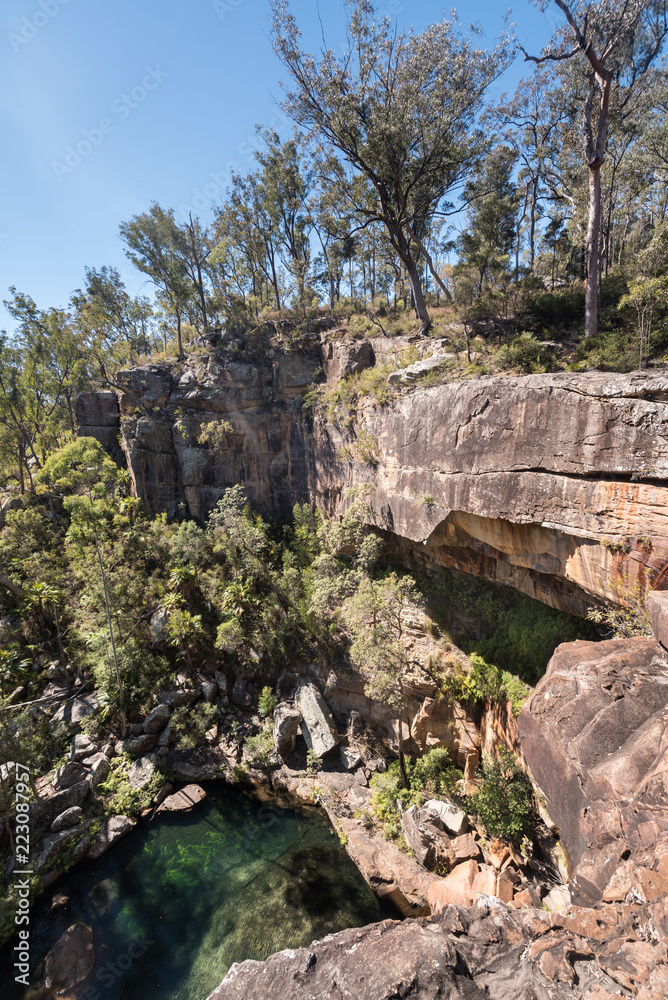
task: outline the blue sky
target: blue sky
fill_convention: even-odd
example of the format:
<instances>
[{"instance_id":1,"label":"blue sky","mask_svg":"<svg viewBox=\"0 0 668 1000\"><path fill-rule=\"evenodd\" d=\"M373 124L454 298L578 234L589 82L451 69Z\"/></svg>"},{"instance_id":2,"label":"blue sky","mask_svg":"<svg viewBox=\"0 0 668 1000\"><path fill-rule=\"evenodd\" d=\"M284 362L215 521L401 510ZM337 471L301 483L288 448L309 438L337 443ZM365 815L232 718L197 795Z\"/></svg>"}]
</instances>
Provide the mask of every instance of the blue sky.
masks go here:
<instances>
[{"instance_id":1,"label":"blue sky","mask_svg":"<svg viewBox=\"0 0 668 1000\"><path fill-rule=\"evenodd\" d=\"M148 208L153 200L182 212L190 207L208 221L212 203L222 198L230 169L252 169L256 122L290 132L280 110L282 68L270 49L268 0L3 0L0 20L0 126L5 141L0 170L0 300L11 284L32 296L40 307L65 306L71 292L83 283L84 266L116 265L134 293L144 280L126 261L118 236L119 223ZM548 41L556 19L523 0L511 9L520 41L536 50ZM380 0L379 9L387 11L403 27L421 28L443 16L443 7L429 0ZM474 0L457 8L463 21L478 20L491 40L501 29L501 18L508 8L496 0ZM292 0L291 6L310 49L318 48L320 33L315 0ZM323 0L319 7L330 46L340 48L344 38L344 8L340 0ZM512 90L527 67L518 59L497 90ZM0 326L11 326L4 308L0 306Z\"/></svg>"}]
</instances>

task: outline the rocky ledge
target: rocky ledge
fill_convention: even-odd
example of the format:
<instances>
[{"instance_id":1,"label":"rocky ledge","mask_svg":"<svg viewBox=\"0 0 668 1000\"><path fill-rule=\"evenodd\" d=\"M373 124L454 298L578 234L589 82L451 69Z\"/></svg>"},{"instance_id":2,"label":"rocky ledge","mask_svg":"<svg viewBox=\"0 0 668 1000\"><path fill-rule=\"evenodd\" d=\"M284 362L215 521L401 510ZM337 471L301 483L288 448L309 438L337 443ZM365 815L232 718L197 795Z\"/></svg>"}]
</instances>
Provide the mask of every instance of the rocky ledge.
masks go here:
<instances>
[{"instance_id":1,"label":"rocky ledge","mask_svg":"<svg viewBox=\"0 0 668 1000\"><path fill-rule=\"evenodd\" d=\"M555 607L581 616L593 600L619 601L620 591L651 579L656 588L664 587L668 555L666 516L668 505L668 378L658 373L562 373L517 377L489 376L424 388L412 384L383 407L367 396L341 413L319 407L304 412L301 397L325 374L332 379L371 365L389 349L382 339L345 346L312 334L289 351L274 342L242 361L221 349L190 358L184 365L152 364L119 373L119 411L111 393L83 393L76 402L79 430L108 444L115 420L135 488L152 512L165 510L173 516L181 504L194 516L204 518L228 486L241 482L251 501L263 507L286 510L297 502L316 502L331 515L339 512L349 486L368 485L376 524L403 558L428 568L449 566L512 586ZM202 438L202 430L214 426L218 433Z\"/></svg>"},{"instance_id":2,"label":"rocky ledge","mask_svg":"<svg viewBox=\"0 0 668 1000\"><path fill-rule=\"evenodd\" d=\"M481 896L473 908L449 906L435 918L400 922L386 921L360 929L349 929L298 950L283 951L263 962L249 961L234 965L208 1000L268 1000L272 998L302 998L306 1000L437 1000L576 1000L599 1000L616 995L634 995L640 1000L658 1000L668 993L668 900L640 906L615 905L599 916L595 911L573 907L565 913L551 914L541 910L515 910L498 901Z\"/></svg>"}]
</instances>

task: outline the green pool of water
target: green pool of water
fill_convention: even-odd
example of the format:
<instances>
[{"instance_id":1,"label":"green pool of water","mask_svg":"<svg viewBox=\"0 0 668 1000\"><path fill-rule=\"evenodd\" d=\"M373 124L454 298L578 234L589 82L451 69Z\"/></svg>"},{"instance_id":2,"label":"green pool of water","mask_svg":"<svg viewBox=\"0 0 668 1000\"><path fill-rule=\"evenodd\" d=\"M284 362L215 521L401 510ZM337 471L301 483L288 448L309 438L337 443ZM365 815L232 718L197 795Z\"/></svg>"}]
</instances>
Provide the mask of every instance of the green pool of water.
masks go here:
<instances>
[{"instance_id":1,"label":"green pool of water","mask_svg":"<svg viewBox=\"0 0 668 1000\"><path fill-rule=\"evenodd\" d=\"M218 985L233 962L265 958L277 950L303 946L331 932L397 915L382 908L341 846L326 816L317 808L283 809L258 802L235 789L216 788L190 813L166 815L140 825L99 860L77 866L33 907L31 926L31 988L15 984L9 948L4 947L0 961L3 983L2 996L8 1000L39 1000L46 995L41 987L44 956L68 926L80 920L93 928L96 965L90 977L67 993L69 1000L203 1000ZM49 911L52 896L65 890L71 899L65 907Z\"/></svg>"}]
</instances>

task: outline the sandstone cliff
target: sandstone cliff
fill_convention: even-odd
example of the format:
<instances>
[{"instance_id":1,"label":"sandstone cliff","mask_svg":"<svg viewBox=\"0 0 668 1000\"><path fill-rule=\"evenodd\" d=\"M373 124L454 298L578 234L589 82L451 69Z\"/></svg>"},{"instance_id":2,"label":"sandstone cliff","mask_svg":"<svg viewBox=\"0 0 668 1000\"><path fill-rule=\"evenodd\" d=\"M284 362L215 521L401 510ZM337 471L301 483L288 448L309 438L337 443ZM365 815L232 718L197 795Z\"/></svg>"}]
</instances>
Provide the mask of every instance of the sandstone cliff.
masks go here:
<instances>
[{"instance_id":1,"label":"sandstone cliff","mask_svg":"<svg viewBox=\"0 0 668 1000\"><path fill-rule=\"evenodd\" d=\"M668 377L658 374L607 375L603 373L486 377L403 391L384 407L364 398L353 411L331 420L320 406L304 412L301 397L326 371L333 377L368 366L389 347L384 339L337 349L311 335L289 353L270 344L245 361L221 348L192 356L186 364L150 364L119 374L121 439L136 490L152 512L165 509L172 517L181 509L203 518L228 486L241 482L253 503L284 511L296 502L313 502L335 515L351 485L368 485L377 523L404 559L429 567L445 565L512 586L555 607L581 615L596 598L618 601L627 588L650 581L664 587L668 555ZM110 399L87 395L79 401L80 433L109 434ZM201 444L201 430L214 422L222 428L214 444ZM100 411L105 413L99 432L95 422Z\"/></svg>"}]
</instances>

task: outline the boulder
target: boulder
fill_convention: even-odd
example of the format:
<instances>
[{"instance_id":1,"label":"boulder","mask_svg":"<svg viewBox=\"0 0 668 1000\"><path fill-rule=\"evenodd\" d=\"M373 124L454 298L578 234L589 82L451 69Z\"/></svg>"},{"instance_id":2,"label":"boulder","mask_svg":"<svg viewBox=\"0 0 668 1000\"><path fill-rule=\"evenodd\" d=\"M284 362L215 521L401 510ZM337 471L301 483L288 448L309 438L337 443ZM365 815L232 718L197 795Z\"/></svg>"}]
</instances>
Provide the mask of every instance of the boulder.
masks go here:
<instances>
[{"instance_id":1,"label":"boulder","mask_svg":"<svg viewBox=\"0 0 668 1000\"><path fill-rule=\"evenodd\" d=\"M468 827L468 818L466 814L452 803L447 801L432 799L426 802L423 808L426 816L439 819L447 831L453 835L458 836L464 833Z\"/></svg>"},{"instance_id":2,"label":"boulder","mask_svg":"<svg viewBox=\"0 0 668 1000\"><path fill-rule=\"evenodd\" d=\"M91 840L82 826L78 825L56 831L44 837L41 843L41 850L37 862L38 866L45 866L59 857L58 855L74 846L78 849L70 860L74 863L82 858Z\"/></svg>"},{"instance_id":3,"label":"boulder","mask_svg":"<svg viewBox=\"0 0 668 1000\"><path fill-rule=\"evenodd\" d=\"M474 883L479 871L478 864L473 859L456 866L445 878L434 880L429 887L427 897L432 913L436 913L449 905L468 906L474 901Z\"/></svg>"},{"instance_id":4,"label":"boulder","mask_svg":"<svg viewBox=\"0 0 668 1000\"><path fill-rule=\"evenodd\" d=\"M295 750L297 736L300 732L300 726L302 719L302 715L300 711L292 706L282 702L276 708L274 714L274 744L278 755L286 760Z\"/></svg>"},{"instance_id":5,"label":"boulder","mask_svg":"<svg viewBox=\"0 0 668 1000\"><path fill-rule=\"evenodd\" d=\"M371 342L367 340L353 342L342 340L335 340L322 344L323 370L327 382L336 382L347 376L361 371L374 365L376 359Z\"/></svg>"},{"instance_id":6,"label":"boulder","mask_svg":"<svg viewBox=\"0 0 668 1000\"><path fill-rule=\"evenodd\" d=\"M54 714L49 723L50 729L54 729L61 723L67 724L74 728L78 728L83 719L97 710L99 706L95 692L79 696L65 702Z\"/></svg>"},{"instance_id":7,"label":"boulder","mask_svg":"<svg viewBox=\"0 0 668 1000\"><path fill-rule=\"evenodd\" d=\"M172 709L185 706L189 706L195 703L199 697L199 689L191 689L189 690L177 690L163 691L158 694L158 701Z\"/></svg>"},{"instance_id":8,"label":"boulder","mask_svg":"<svg viewBox=\"0 0 668 1000\"><path fill-rule=\"evenodd\" d=\"M401 819L402 831L406 843L413 851L418 862L431 871L438 870L448 870L452 867L454 860L450 839L438 821L430 822L428 814L414 805L402 813Z\"/></svg>"},{"instance_id":9,"label":"boulder","mask_svg":"<svg viewBox=\"0 0 668 1000\"><path fill-rule=\"evenodd\" d=\"M70 761L81 762L97 751L98 745L86 734L76 734L73 738L70 753Z\"/></svg>"},{"instance_id":10,"label":"boulder","mask_svg":"<svg viewBox=\"0 0 668 1000\"><path fill-rule=\"evenodd\" d=\"M152 781L157 769L155 761L152 757L144 756L133 762L128 773L128 782L134 788L142 790L146 789Z\"/></svg>"},{"instance_id":11,"label":"boulder","mask_svg":"<svg viewBox=\"0 0 668 1000\"><path fill-rule=\"evenodd\" d=\"M83 814L81 807L77 806L73 806L63 812L51 823L51 832L57 832L77 825L81 822Z\"/></svg>"},{"instance_id":12,"label":"boulder","mask_svg":"<svg viewBox=\"0 0 668 1000\"><path fill-rule=\"evenodd\" d=\"M191 809L206 797L206 792L198 784L191 784L172 794L167 796L159 806L157 812L164 812L187 811Z\"/></svg>"},{"instance_id":13,"label":"boulder","mask_svg":"<svg viewBox=\"0 0 668 1000\"><path fill-rule=\"evenodd\" d=\"M518 727L524 757L559 833L568 861L561 878L568 879L574 901L589 904L599 900L622 861L635 861L634 872L653 867L655 854L668 839L668 653L653 639L632 638L592 642L577 641L559 646L548 664L547 670L520 714Z\"/></svg>"},{"instance_id":14,"label":"boulder","mask_svg":"<svg viewBox=\"0 0 668 1000\"><path fill-rule=\"evenodd\" d=\"M44 962L45 981L44 985L47 990L57 989L62 992L67 991L86 978L93 970L97 958L93 945L93 932L91 927L80 922L69 927L47 954Z\"/></svg>"},{"instance_id":15,"label":"boulder","mask_svg":"<svg viewBox=\"0 0 668 1000\"><path fill-rule=\"evenodd\" d=\"M501 870L504 865L511 855L509 846L498 838L494 838L490 843L487 853L487 860L497 871Z\"/></svg>"},{"instance_id":16,"label":"boulder","mask_svg":"<svg viewBox=\"0 0 668 1000\"><path fill-rule=\"evenodd\" d=\"M128 833L135 825L136 821L128 817L121 815L108 817L103 820L98 836L94 843L88 848L87 856L92 859L97 859L109 850L112 845Z\"/></svg>"},{"instance_id":17,"label":"boulder","mask_svg":"<svg viewBox=\"0 0 668 1000\"><path fill-rule=\"evenodd\" d=\"M77 783L82 781L86 777L87 773L86 769L78 762L70 761L56 770L53 780L53 787L59 789L66 789Z\"/></svg>"},{"instance_id":18,"label":"boulder","mask_svg":"<svg viewBox=\"0 0 668 1000\"><path fill-rule=\"evenodd\" d=\"M121 745L121 752L126 753L134 757L145 754L153 749L157 742L157 736L154 734L145 734L124 740Z\"/></svg>"},{"instance_id":19,"label":"boulder","mask_svg":"<svg viewBox=\"0 0 668 1000\"><path fill-rule=\"evenodd\" d=\"M214 682L203 682L201 686L202 694L204 701L208 703L212 703L216 701L218 696L218 685Z\"/></svg>"},{"instance_id":20,"label":"boulder","mask_svg":"<svg viewBox=\"0 0 668 1000\"><path fill-rule=\"evenodd\" d=\"M650 617L654 637L664 648L668 648L668 592L664 591L650 591L647 597L647 607Z\"/></svg>"},{"instance_id":21,"label":"boulder","mask_svg":"<svg viewBox=\"0 0 668 1000\"><path fill-rule=\"evenodd\" d=\"M175 741L176 737L173 731L171 719L160 734L157 741L157 745L160 750L165 749L172 745Z\"/></svg>"},{"instance_id":22,"label":"boulder","mask_svg":"<svg viewBox=\"0 0 668 1000\"><path fill-rule=\"evenodd\" d=\"M170 720L170 708L165 704L158 704L146 718L143 723L143 730L145 734L154 735L162 731Z\"/></svg>"},{"instance_id":23,"label":"boulder","mask_svg":"<svg viewBox=\"0 0 668 1000\"><path fill-rule=\"evenodd\" d=\"M453 353L441 353L435 355L430 358L417 361L403 369L391 373L388 377L388 383L396 385L410 385L415 383L422 377L432 371L436 370L444 365L457 359L457 355Z\"/></svg>"},{"instance_id":24,"label":"boulder","mask_svg":"<svg viewBox=\"0 0 668 1000\"><path fill-rule=\"evenodd\" d=\"M86 779L48 797L39 799L31 805L31 820L38 825L44 826L51 823L57 816L72 806L81 806L90 790L90 781Z\"/></svg>"},{"instance_id":25,"label":"boulder","mask_svg":"<svg viewBox=\"0 0 668 1000\"><path fill-rule=\"evenodd\" d=\"M110 771L110 760L103 754L100 755L92 766L90 774L91 785L94 789L108 778Z\"/></svg>"},{"instance_id":26,"label":"boulder","mask_svg":"<svg viewBox=\"0 0 668 1000\"><path fill-rule=\"evenodd\" d=\"M237 705L243 707L247 705L249 700L247 690L247 683L245 678L238 675L234 682L231 695L232 702Z\"/></svg>"},{"instance_id":27,"label":"boulder","mask_svg":"<svg viewBox=\"0 0 668 1000\"><path fill-rule=\"evenodd\" d=\"M159 608L153 614L150 621L150 628L153 645L159 648L165 645L166 641L166 629L169 618L169 611L165 608Z\"/></svg>"},{"instance_id":28,"label":"boulder","mask_svg":"<svg viewBox=\"0 0 668 1000\"><path fill-rule=\"evenodd\" d=\"M349 771L353 771L363 764L362 758L358 752L346 746L341 746L340 753L342 763L345 769Z\"/></svg>"},{"instance_id":29,"label":"boulder","mask_svg":"<svg viewBox=\"0 0 668 1000\"><path fill-rule=\"evenodd\" d=\"M487 896L496 896L497 873L493 868L487 865L481 865L472 883L472 897L474 901L477 897L479 893Z\"/></svg>"},{"instance_id":30,"label":"boulder","mask_svg":"<svg viewBox=\"0 0 668 1000\"><path fill-rule=\"evenodd\" d=\"M479 844L476 840L473 834L469 832L453 838L450 843L456 860L458 861L467 860L472 858L479 859L481 853Z\"/></svg>"},{"instance_id":31,"label":"boulder","mask_svg":"<svg viewBox=\"0 0 668 1000\"><path fill-rule=\"evenodd\" d=\"M228 681L226 675L219 671L214 671L214 677L215 681L218 687L219 693L222 697L228 695Z\"/></svg>"},{"instance_id":32,"label":"boulder","mask_svg":"<svg viewBox=\"0 0 668 1000\"><path fill-rule=\"evenodd\" d=\"M302 715L301 729L308 748L314 752L318 757L323 757L338 745L340 741L332 716L321 694L314 684L310 682L304 682L298 686L295 696L295 701Z\"/></svg>"}]
</instances>

